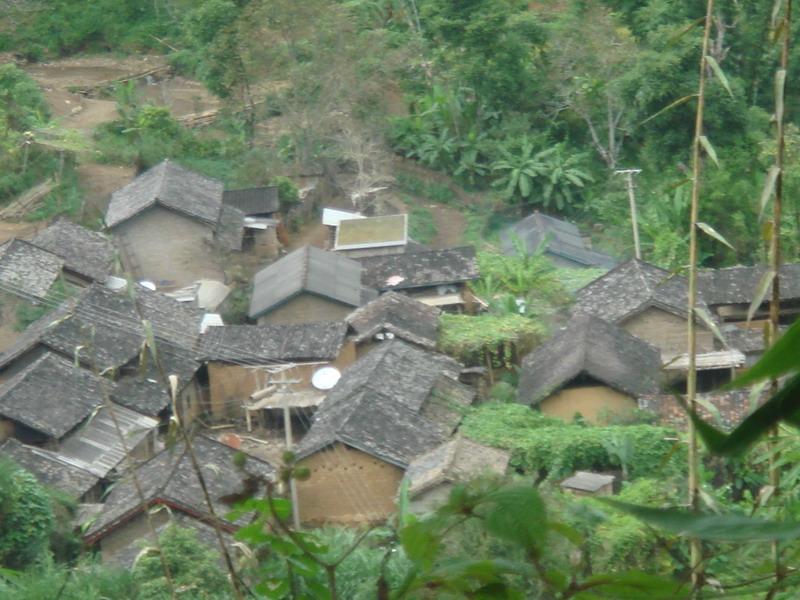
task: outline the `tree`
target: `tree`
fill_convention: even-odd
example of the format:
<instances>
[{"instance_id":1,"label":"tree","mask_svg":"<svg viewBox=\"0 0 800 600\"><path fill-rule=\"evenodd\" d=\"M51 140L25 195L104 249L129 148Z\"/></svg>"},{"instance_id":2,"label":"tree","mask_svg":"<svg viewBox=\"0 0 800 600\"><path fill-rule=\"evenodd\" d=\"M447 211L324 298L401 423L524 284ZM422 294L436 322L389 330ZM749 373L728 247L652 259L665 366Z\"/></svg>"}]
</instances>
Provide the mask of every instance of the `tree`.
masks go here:
<instances>
[{"instance_id":1,"label":"tree","mask_svg":"<svg viewBox=\"0 0 800 600\"><path fill-rule=\"evenodd\" d=\"M5 460L0 460L0 565L15 569L24 568L43 556L47 551L49 539L55 523L50 499L45 489L41 487L34 476Z\"/></svg>"}]
</instances>

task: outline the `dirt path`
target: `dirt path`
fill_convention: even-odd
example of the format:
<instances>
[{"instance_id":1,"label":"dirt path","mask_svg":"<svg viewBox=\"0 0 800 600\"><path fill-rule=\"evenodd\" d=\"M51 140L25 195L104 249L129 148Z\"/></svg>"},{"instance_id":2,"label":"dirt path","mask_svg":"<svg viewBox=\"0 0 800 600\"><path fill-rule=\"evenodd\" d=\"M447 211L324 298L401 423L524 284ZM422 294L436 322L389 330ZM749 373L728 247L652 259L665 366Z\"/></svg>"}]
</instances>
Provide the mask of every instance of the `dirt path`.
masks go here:
<instances>
[{"instance_id":1,"label":"dirt path","mask_svg":"<svg viewBox=\"0 0 800 600\"><path fill-rule=\"evenodd\" d=\"M427 206L433 214L436 223L437 231L436 237L430 245L434 248L445 248L459 246L463 244L463 237L467 223L462 211L441 205L435 204L428 204Z\"/></svg>"}]
</instances>

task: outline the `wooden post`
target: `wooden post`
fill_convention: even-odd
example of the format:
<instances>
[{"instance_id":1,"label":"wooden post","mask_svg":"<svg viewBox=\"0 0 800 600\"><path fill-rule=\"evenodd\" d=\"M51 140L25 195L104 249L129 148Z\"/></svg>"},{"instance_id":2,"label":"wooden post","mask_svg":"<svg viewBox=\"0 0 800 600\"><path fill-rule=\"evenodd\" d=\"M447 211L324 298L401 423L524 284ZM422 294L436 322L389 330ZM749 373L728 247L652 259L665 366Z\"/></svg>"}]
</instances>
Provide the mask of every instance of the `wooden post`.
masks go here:
<instances>
[{"instance_id":1,"label":"wooden post","mask_svg":"<svg viewBox=\"0 0 800 600\"><path fill-rule=\"evenodd\" d=\"M636 259L641 259L641 252L638 227L638 221L633 180L633 175L640 173L641 169L625 169L615 171L616 174L621 174L625 175L631 215L635 254Z\"/></svg>"},{"instance_id":2,"label":"wooden post","mask_svg":"<svg viewBox=\"0 0 800 600\"><path fill-rule=\"evenodd\" d=\"M290 478L289 481L290 492L292 507L293 525L295 529L299 529L300 525L298 501L296 482L295 478ZM290 408L287 401L283 408L283 412L285 435L286 447L287 451L291 451L293 442L292 437L292 430Z\"/></svg>"}]
</instances>

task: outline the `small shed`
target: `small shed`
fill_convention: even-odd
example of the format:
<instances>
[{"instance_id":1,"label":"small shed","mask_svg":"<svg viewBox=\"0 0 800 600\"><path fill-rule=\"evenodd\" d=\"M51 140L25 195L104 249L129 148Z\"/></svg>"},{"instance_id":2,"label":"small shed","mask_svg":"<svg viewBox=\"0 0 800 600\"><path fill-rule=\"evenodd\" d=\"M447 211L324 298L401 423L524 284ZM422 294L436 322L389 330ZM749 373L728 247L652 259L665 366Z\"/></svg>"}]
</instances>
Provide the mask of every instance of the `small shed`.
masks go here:
<instances>
[{"instance_id":1,"label":"small shed","mask_svg":"<svg viewBox=\"0 0 800 600\"><path fill-rule=\"evenodd\" d=\"M460 483L464 483L482 476L501 477L505 475L510 458L510 452L480 444L458 434L455 438L415 458L409 465L404 478L407 482L411 510L420 513L431 512L446 501L453 486Z\"/></svg>"},{"instance_id":2,"label":"small shed","mask_svg":"<svg viewBox=\"0 0 800 600\"><path fill-rule=\"evenodd\" d=\"M589 239L581 235L577 227L572 223L550 216L535 212L501 232L502 251L510 256L517 253L519 244L525 253L532 254L543 245L545 254L556 267L578 267L613 268L617 261L609 255L593 250Z\"/></svg>"},{"instance_id":3,"label":"small shed","mask_svg":"<svg viewBox=\"0 0 800 600\"><path fill-rule=\"evenodd\" d=\"M222 202L239 210L247 217L257 217L274 218L280 211L280 204L278 190L277 186L263 186L260 187L232 190L224 190L222 198Z\"/></svg>"},{"instance_id":4,"label":"small shed","mask_svg":"<svg viewBox=\"0 0 800 600\"><path fill-rule=\"evenodd\" d=\"M310 468L311 478L297 483L301 521L312 524L332 523L353 524L384 521L395 509L395 497L405 470L416 455L444 443L458 427L464 410L474 400L474 390L458 382L461 365L451 358L410 345L398 340L393 340L368 353L348 368L317 410L310 430L296 447L296 455L301 464Z\"/></svg>"},{"instance_id":5,"label":"small shed","mask_svg":"<svg viewBox=\"0 0 800 600\"><path fill-rule=\"evenodd\" d=\"M290 324L340 320L347 316L354 308L361 306L377 296L377 292L362 285L362 264L340 254L305 245L261 270L254 276L248 316L259 323Z\"/></svg>"},{"instance_id":6,"label":"small shed","mask_svg":"<svg viewBox=\"0 0 800 600\"><path fill-rule=\"evenodd\" d=\"M65 217L59 217L51 225L35 234L29 242L34 245L56 255L64 261L63 272L68 281L74 284L85 286L92 282L102 283L112 274L116 250L111 240L104 234L87 229L71 221Z\"/></svg>"},{"instance_id":7,"label":"small shed","mask_svg":"<svg viewBox=\"0 0 800 600\"><path fill-rule=\"evenodd\" d=\"M369 257L361 259L364 270L364 280L367 285L382 292L395 291L408 295L423 303L446 310L460 310L470 300L466 284L479 278L479 270L474 247L465 246L456 248L450 248L393 255Z\"/></svg>"},{"instance_id":8,"label":"small shed","mask_svg":"<svg viewBox=\"0 0 800 600\"><path fill-rule=\"evenodd\" d=\"M637 397L658 391L661 373L661 365L658 350L611 323L586 315L579 315L535 350L523 358L518 389L518 402L539 407L542 413L569 421L579 414L590 422L601 422L615 414L626 414L637 408Z\"/></svg>"},{"instance_id":9,"label":"small shed","mask_svg":"<svg viewBox=\"0 0 800 600\"><path fill-rule=\"evenodd\" d=\"M633 335L651 344L660 350L662 360L665 364L686 350L688 315L687 311L688 285L686 278L638 259L630 259L577 291L573 312L592 315L618 325ZM708 352L714 350L714 337L712 332L701 320L697 319L697 343L699 352ZM708 312L708 307L702 297L698 300L698 308Z\"/></svg>"},{"instance_id":10,"label":"small shed","mask_svg":"<svg viewBox=\"0 0 800 600\"><path fill-rule=\"evenodd\" d=\"M408 214L403 214L340 220L336 233L333 250L352 258L400 254L404 252L408 239Z\"/></svg>"},{"instance_id":11,"label":"small shed","mask_svg":"<svg viewBox=\"0 0 800 600\"><path fill-rule=\"evenodd\" d=\"M352 312L346 319L352 340L356 345L356 351L360 357L378 343L397 338L430 350L435 349L438 341L440 310L403 294L395 292L388 292Z\"/></svg>"},{"instance_id":12,"label":"small shed","mask_svg":"<svg viewBox=\"0 0 800 600\"><path fill-rule=\"evenodd\" d=\"M616 477L612 475L583 471L578 471L570 477L562 481L560 485L563 490L568 491L576 495L583 496L600 496L613 495L614 491L613 488Z\"/></svg>"}]
</instances>

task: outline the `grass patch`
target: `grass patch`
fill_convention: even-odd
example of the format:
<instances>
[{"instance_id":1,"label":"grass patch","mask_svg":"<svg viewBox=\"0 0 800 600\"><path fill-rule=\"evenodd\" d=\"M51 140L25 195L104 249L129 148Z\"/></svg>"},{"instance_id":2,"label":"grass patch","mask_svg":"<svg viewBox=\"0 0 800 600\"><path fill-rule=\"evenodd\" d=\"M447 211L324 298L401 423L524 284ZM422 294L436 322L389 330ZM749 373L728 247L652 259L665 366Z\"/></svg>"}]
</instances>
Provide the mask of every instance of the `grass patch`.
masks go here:
<instances>
[{"instance_id":1,"label":"grass patch","mask_svg":"<svg viewBox=\"0 0 800 600\"><path fill-rule=\"evenodd\" d=\"M409 211L409 236L414 240L422 244L429 244L434 241L438 233L438 231L433 213L429 208L422 206L412 206Z\"/></svg>"},{"instance_id":2,"label":"grass patch","mask_svg":"<svg viewBox=\"0 0 800 600\"><path fill-rule=\"evenodd\" d=\"M414 176L400 172L396 177L396 181L399 188L406 193L419 197L425 198L434 202L445 204L449 204L455 200L455 194L447 185L434 182L427 182Z\"/></svg>"}]
</instances>

